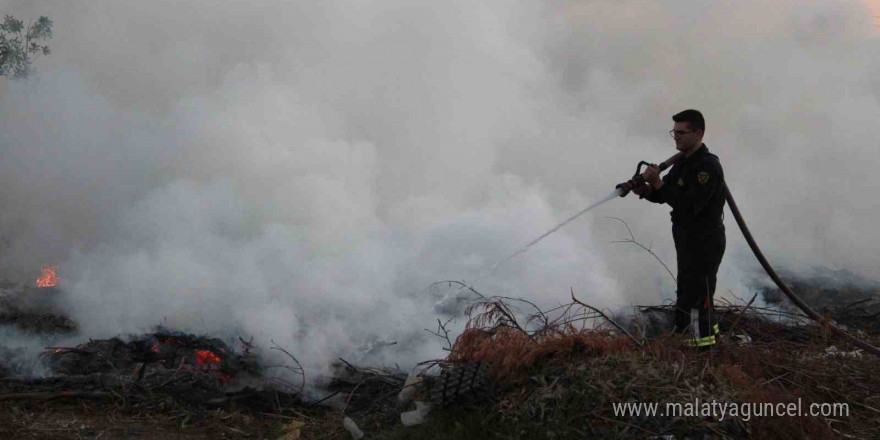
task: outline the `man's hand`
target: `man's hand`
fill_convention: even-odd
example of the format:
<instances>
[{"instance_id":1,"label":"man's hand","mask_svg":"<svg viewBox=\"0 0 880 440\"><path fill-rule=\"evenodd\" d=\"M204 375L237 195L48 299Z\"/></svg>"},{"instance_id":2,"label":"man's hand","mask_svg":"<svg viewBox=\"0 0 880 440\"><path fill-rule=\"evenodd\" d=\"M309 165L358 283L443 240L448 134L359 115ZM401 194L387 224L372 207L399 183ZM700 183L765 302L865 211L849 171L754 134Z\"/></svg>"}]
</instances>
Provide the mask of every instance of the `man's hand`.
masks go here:
<instances>
[{"instance_id":1,"label":"man's hand","mask_svg":"<svg viewBox=\"0 0 880 440\"><path fill-rule=\"evenodd\" d=\"M632 193L633 192L642 198L643 198L650 194L652 191L651 187L646 183L642 183L641 185L637 185L632 189Z\"/></svg>"},{"instance_id":2,"label":"man's hand","mask_svg":"<svg viewBox=\"0 0 880 440\"><path fill-rule=\"evenodd\" d=\"M643 175L645 179L651 186L655 190L661 187L663 183L659 175L659 168L654 164L649 164L646 169Z\"/></svg>"}]
</instances>

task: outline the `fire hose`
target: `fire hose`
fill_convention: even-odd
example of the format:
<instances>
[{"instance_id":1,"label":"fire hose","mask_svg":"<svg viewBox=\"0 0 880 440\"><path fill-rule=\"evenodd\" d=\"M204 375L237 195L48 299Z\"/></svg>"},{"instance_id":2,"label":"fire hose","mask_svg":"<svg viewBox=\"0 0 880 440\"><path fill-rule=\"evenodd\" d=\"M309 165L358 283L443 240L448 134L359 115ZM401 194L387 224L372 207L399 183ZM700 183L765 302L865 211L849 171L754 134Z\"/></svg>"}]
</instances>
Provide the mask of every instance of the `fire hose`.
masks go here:
<instances>
[{"instance_id":1,"label":"fire hose","mask_svg":"<svg viewBox=\"0 0 880 440\"><path fill-rule=\"evenodd\" d=\"M727 203L743 235L762 267L782 292L802 311L809 317L824 327L839 336L850 341L856 346L865 350L876 356L880 357L880 348L874 346L853 336L837 326L828 318L819 314L810 307L799 297L787 287L769 263L758 246L748 228L726 184L724 190ZM625 197L632 189L645 183L645 173L641 171L642 165L652 165L642 160L637 166L636 174L628 181L617 185L621 197ZM673 165L684 157L684 153L678 153L657 166L662 171Z\"/></svg>"}]
</instances>

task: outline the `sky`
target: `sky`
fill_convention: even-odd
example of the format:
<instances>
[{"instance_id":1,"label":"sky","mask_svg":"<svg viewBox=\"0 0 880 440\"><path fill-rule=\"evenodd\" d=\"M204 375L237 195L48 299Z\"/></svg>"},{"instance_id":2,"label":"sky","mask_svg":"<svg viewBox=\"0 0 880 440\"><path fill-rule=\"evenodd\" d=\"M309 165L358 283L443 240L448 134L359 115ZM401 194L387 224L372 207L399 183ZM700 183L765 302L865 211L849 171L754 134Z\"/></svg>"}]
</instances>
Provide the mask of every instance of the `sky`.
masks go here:
<instances>
[{"instance_id":1,"label":"sky","mask_svg":"<svg viewBox=\"0 0 880 440\"><path fill-rule=\"evenodd\" d=\"M866 5L867 5L871 15L874 19L875 24L880 28L880 0L865 0Z\"/></svg>"},{"instance_id":2,"label":"sky","mask_svg":"<svg viewBox=\"0 0 880 440\"><path fill-rule=\"evenodd\" d=\"M880 236L876 230L880 124L880 48L877 1L805 0L696 2L681 0L512 1L330 0L318 2L127 1L93 2L0 0L0 12L27 19L47 15L55 22L51 56L37 58L32 78L0 83L0 239L0 277L31 283L45 264L59 265L64 304L89 338L109 337L162 324L188 331L274 340L318 366L341 355L353 361L409 364L441 355L441 341L422 330L460 309L455 288L430 286L440 280L469 280L629 179L640 159L658 163L674 154L671 115L687 108L701 109L707 119L706 144L721 160L728 185L759 244L774 265L805 274L817 267L847 270L875 280ZM552 235L473 286L484 294L527 298L547 307L567 302L571 289L585 302L613 309L672 300L675 285L660 263L633 244L611 242L629 237L619 218L674 271L675 257L667 208L630 197L610 201ZM728 211L726 218L728 245L719 275L719 297L749 297L765 280Z\"/></svg>"}]
</instances>

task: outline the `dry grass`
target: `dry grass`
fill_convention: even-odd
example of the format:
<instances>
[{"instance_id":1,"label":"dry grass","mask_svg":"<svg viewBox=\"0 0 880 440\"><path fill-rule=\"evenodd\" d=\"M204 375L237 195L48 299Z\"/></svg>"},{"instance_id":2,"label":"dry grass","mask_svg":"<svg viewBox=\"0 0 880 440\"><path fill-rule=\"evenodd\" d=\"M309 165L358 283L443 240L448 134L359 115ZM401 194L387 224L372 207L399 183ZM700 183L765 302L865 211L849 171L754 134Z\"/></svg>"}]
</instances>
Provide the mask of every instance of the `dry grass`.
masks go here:
<instances>
[{"instance_id":1,"label":"dry grass","mask_svg":"<svg viewBox=\"0 0 880 440\"><path fill-rule=\"evenodd\" d=\"M459 362L481 361L492 362L491 374L501 394L493 407L489 431L512 438L637 438L664 434L703 435L710 438L815 439L880 437L880 374L880 359L858 351L820 326L799 322L798 318L782 319L776 311L730 306L720 308L722 329L734 326L752 336L751 344L741 345L728 341L705 353L682 347L668 334L641 346L617 331L581 325L573 319L546 320L546 325L527 330L514 319L510 307L497 297L470 308L471 318L465 332L454 343L449 360ZM705 417L620 417L614 413L612 404L622 402L695 402L799 403L806 409L812 403L847 403L849 416L727 417L723 422Z\"/></svg>"}]
</instances>

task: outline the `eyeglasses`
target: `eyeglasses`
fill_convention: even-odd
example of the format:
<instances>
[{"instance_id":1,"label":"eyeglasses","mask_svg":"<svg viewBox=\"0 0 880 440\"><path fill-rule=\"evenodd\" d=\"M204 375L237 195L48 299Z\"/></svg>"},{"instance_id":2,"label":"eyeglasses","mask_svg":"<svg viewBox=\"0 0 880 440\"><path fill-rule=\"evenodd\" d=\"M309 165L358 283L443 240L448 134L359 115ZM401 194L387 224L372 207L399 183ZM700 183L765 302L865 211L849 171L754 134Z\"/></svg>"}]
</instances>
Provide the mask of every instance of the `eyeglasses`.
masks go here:
<instances>
[{"instance_id":1,"label":"eyeglasses","mask_svg":"<svg viewBox=\"0 0 880 440\"><path fill-rule=\"evenodd\" d=\"M672 138L678 138L683 136L687 134L693 133L695 131L684 131L670 130L669 133Z\"/></svg>"}]
</instances>

